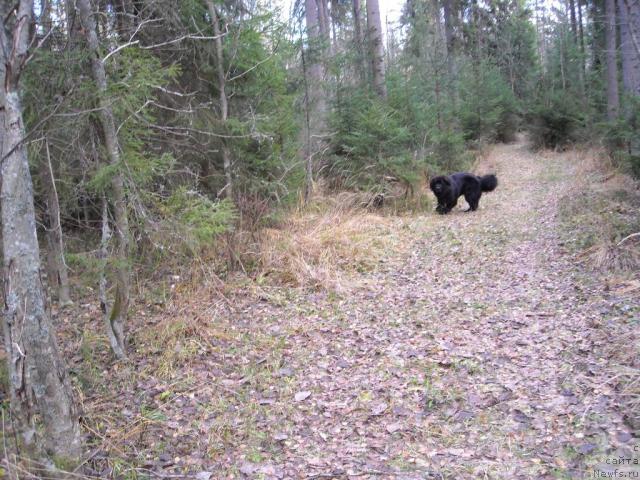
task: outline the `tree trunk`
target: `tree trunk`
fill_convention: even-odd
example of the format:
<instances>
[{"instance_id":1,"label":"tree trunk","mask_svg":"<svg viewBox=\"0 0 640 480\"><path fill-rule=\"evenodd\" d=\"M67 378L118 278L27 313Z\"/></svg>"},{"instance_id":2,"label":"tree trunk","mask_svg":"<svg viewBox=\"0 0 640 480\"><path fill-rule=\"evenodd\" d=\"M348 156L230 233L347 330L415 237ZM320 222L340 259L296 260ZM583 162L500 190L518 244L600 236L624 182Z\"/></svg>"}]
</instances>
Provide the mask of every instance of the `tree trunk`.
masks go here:
<instances>
[{"instance_id":1,"label":"tree trunk","mask_svg":"<svg viewBox=\"0 0 640 480\"><path fill-rule=\"evenodd\" d=\"M444 21L445 37L447 61L447 67L449 78L451 82L455 78L454 71L454 37L452 19L452 0L443 0Z\"/></svg>"},{"instance_id":2,"label":"tree trunk","mask_svg":"<svg viewBox=\"0 0 640 480\"><path fill-rule=\"evenodd\" d=\"M75 2L77 0L65 0L65 9L66 23L67 33L69 41L69 46L74 47L80 39L81 33L82 28L76 11Z\"/></svg>"},{"instance_id":3,"label":"tree trunk","mask_svg":"<svg viewBox=\"0 0 640 480\"><path fill-rule=\"evenodd\" d=\"M67 267L64 257L64 247L60 216L60 209L53 167L50 153L48 140L45 138L44 144L46 157L41 160L39 167L40 178L44 192L46 210L45 235L47 246L46 252L47 256L47 277L49 286L55 293L60 305L63 306L71 304ZM39 22L45 34L52 30L52 16L51 11L52 5L50 0L40 0L40 17ZM40 47L50 51L50 42L46 41Z\"/></svg>"},{"instance_id":4,"label":"tree trunk","mask_svg":"<svg viewBox=\"0 0 640 480\"><path fill-rule=\"evenodd\" d=\"M330 47L330 20L328 4L328 0L316 0L318 12L319 27L321 36L324 43L323 48L329 45Z\"/></svg>"},{"instance_id":5,"label":"tree trunk","mask_svg":"<svg viewBox=\"0 0 640 480\"><path fill-rule=\"evenodd\" d=\"M638 43L640 40L640 0L618 0L618 7L619 17L622 64L622 82L625 94L640 96L640 47Z\"/></svg>"},{"instance_id":6,"label":"tree trunk","mask_svg":"<svg viewBox=\"0 0 640 480\"><path fill-rule=\"evenodd\" d=\"M584 33L582 11L582 0L577 0L578 21L579 37L580 48L581 54L581 65L583 80L585 76L585 50Z\"/></svg>"},{"instance_id":7,"label":"tree trunk","mask_svg":"<svg viewBox=\"0 0 640 480\"><path fill-rule=\"evenodd\" d=\"M311 196L313 187L313 158L311 150L311 132L310 109L310 94L307 67L305 57L304 48L302 48L301 55L302 61L304 88L305 94L304 98L305 116L305 125L303 129L304 137L304 147L305 173L305 180L304 201L305 205L309 200Z\"/></svg>"},{"instance_id":8,"label":"tree trunk","mask_svg":"<svg viewBox=\"0 0 640 480\"><path fill-rule=\"evenodd\" d=\"M605 38L606 60L607 99L607 117L609 121L613 121L618 117L619 111L618 77L617 62L616 21L615 0L605 0Z\"/></svg>"},{"instance_id":9,"label":"tree trunk","mask_svg":"<svg viewBox=\"0 0 640 480\"><path fill-rule=\"evenodd\" d=\"M305 13L308 42L308 49L307 60L310 84L310 91L311 95L310 102L314 115L311 117L325 117L326 111L325 97L322 92L323 90L324 70L323 65L324 55L323 53L322 34L319 21L320 13L318 6L315 0L306 0L305 7ZM317 127L324 127L324 118L322 122L314 122L323 124Z\"/></svg>"},{"instance_id":10,"label":"tree trunk","mask_svg":"<svg viewBox=\"0 0 640 480\"><path fill-rule=\"evenodd\" d=\"M117 324L112 323L112 315L109 306L108 293L107 264L109 257L109 245L112 235L111 229L109 225L109 208L107 199L103 196L102 201L101 241L98 258L102 261L99 284L99 298L101 310L103 312L106 332L112 349L117 358L123 358L127 355L124 347L125 339L122 322ZM114 311L121 307L112 306ZM116 296L115 303L119 301Z\"/></svg>"},{"instance_id":11,"label":"tree trunk","mask_svg":"<svg viewBox=\"0 0 640 480\"><path fill-rule=\"evenodd\" d=\"M307 35L307 50L303 54L303 68L305 72L305 82L306 124L303 130L304 140L304 151L306 171L305 198L308 199L311 193L313 169L313 158L322 151L324 144L324 137L326 132L327 120L326 88L324 80L324 61L325 55L324 51L325 43L320 23L321 9L322 0L318 3L314 0L305 0L305 15Z\"/></svg>"},{"instance_id":12,"label":"tree trunk","mask_svg":"<svg viewBox=\"0 0 640 480\"><path fill-rule=\"evenodd\" d=\"M361 9L360 0L352 0L352 11L354 19L354 28L356 48L356 53L357 57L356 64L361 81L364 83L367 77L366 73L366 69L364 65L364 60L363 47L364 43L361 25Z\"/></svg>"},{"instance_id":13,"label":"tree trunk","mask_svg":"<svg viewBox=\"0 0 640 480\"><path fill-rule=\"evenodd\" d=\"M636 100L640 98L640 0L618 0L620 19L620 24L623 88L625 96L635 96ZM632 106L638 102L625 101L624 116L630 128L637 133L631 137L627 147L629 153L635 156L640 156L640 137L638 133L640 120L640 112L628 106Z\"/></svg>"},{"instance_id":14,"label":"tree trunk","mask_svg":"<svg viewBox=\"0 0 640 480\"><path fill-rule=\"evenodd\" d=\"M64 258L64 250L63 237L60 218L60 208L55 179L50 153L48 141L45 139L45 151L46 157L42 162L40 166L40 174L45 194L46 209L47 221L45 234L47 242L47 252L48 262L50 266L48 273L49 286L56 291L58 300L61 306L71 304L67 265Z\"/></svg>"},{"instance_id":15,"label":"tree trunk","mask_svg":"<svg viewBox=\"0 0 640 480\"><path fill-rule=\"evenodd\" d=\"M77 410L64 363L58 351L53 325L46 311L45 298L40 276L40 258L37 238L32 184L24 141L25 135L19 83L30 43L29 32L32 17L33 1L21 0L18 5L11 29L4 23L8 16L5 11L0 12L0 74L1 80L0 101L3 111L1 127L2 132L1 201L4 284L4 301L3 330L8 366L11 409L17 429L25 446L31 454L39 456L43 447L45 454L65 462L77 462L81 453L81 444ZM39 437L38 419L44 428L44 439Z\"/></svg>"},{"instance_id":16,"label":"tree trunk","mask_svg":"<svg viewBox=\"0 0 640 480\"><path fill-rule=\"evenodd\" d=\"M331 7L329 16L331 28L331 46L330 50L332 57L335 55L338 48L338 40L337 33L339 22L338 14L338 10L339 0L331 0Z\"/></svg>"},{"instance_id":17,"label":"tree trunk","mask_svg":"<svg viewBox=\"0 0 640 480\"><path fill-rule=\"evenodd\" d=\"M575 5L575 0L569 0L569 9L571 26L572 34L574 41L577 44L578 39L577 28L576 10Z\"/></svg>"},{"instance_id":18,"label":"tree trunk","mask_svg":"<svg viewBox=\"0 0 640 480\"><path fill-rule=\"evenodd\" d=\"M380 12L378 0L368 0L366 3L368 35L369 50L374 89L381 98L386 99L387 93L385 79L384 54Z\"/></svg>"},{"instance_id":19,"label":"tree trunk","mask_svg":"<svg viewBox=\"0 0 640 480\"><path fill-rule=\"evenodd\" d=\"M111 308L107 308L106 318L108 336L115 339L116 343L111 345L115 355L119 358L124 358L126 354L124 331L129 306L130 296L129 241L130 236L124 179L121 170L121 161L114 116L111 106L106 97L107 87L107 80L104 64L100 56L100 46L97 34L96 23L93 17L93 9L90 0L76 0L77 7L87 44L91 56L92 74L98 90L100 111L98 117L103 130L106 150L109 162L115 169L111 182L111 199L115 218L116 258L116 280L114 300Z\"/></svg>"},{"instance_id":20,"label":"tree trunk","mask_svg":"<svg viewBox=\"0 0 640 480\"><path fill-rule=\"evenodd\" d=\"M219 22L219 16L212 0L206 0L207 7L210 15L215 38L216 67L217 81L219 94L220 118L223 128L223 130L228 118L228 101L225 90L226 84L226 79L225 74L222 37ZM222 138L222 149L223 167L225 176L226 184L221 193L228 198L233 198L233 181L231 155L226 139Z\"/></svg>"}]
</instances>

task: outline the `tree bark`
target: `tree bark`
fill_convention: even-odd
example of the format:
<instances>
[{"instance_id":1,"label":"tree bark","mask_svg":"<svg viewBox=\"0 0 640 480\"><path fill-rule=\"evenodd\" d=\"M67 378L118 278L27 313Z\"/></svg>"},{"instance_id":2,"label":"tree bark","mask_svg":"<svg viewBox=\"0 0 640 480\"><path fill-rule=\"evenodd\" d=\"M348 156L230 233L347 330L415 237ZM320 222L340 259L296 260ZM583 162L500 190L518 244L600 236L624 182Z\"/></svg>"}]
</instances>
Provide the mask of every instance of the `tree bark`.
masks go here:
<instances>
[{"instance_id":1,"label":"tree bark","mask_svg":"<svg viewBox=\"0 0 640 480\"><path fill-rule=\"evenodd\" d=\"M44 148L45 157L40 161L39 172L45 200L46 214L45 229L47 264L47 276L49 288L54 291L60 305L63 306L71 304L67 267L64 257L64 247L60 216L59 200L55 181L54 170L51 158L48 140L45 137ZM40 15L39 22L45 35L51 31L53 25L51 12L52 4L50 0L40 0ZM51 43L47 41L41 44L41 48L51 51Z\"/></svg>"},{"instance_id":2,"label":"tree bark","mask_svg":"<svg viewBox=\"0 0 640 480\"><path fill-rule=\"evenodd\" d=\"M318 8L318 13L319 27L321 36L324 43L323 48L330 44L330 20L328 4L328 0L316 0L317 10Z\"/></svg>"},{"instance_id":3,"label":"tree bark","mask_svg":"<svg viewBox=\"0 0 640 480\"><path fill-rule=\"evenodd\" d=\"M211 22L215 38L214 40L215 46L217 83L219 94L220 119L224 129L224 127L228 119L228 99L226 95L226 80L224 66L224 61L222 37L219 22L219 15L212 0L206 0L206 4L211 18ZM231 155L226 139L222 138L222 152L223 166L226 184L221 193L228 198L233 198L233 192L234 194Z\"/></svg>"},{"instance_id":4,"label":"tree bark","mask_svg":"<svg viewBox=\"0 0 640 480\"><path fill-rule=\"evenodd\" d=\"M622 61L622 82L625 95L640 100L640 0L618 0L620 20L621 51ZM625 106L623 114L630 128L637 133L631 136L627 146L628 152L635 156L640 156L640 136L638 132L640 117L640 113L632 108L637 102L624 101Z\"/></svg>"},{"instance_id":5,"label":"tree bark","mask_svg":"<svg viewBox=\"0 0 640 480\"><path fill-rule=\"evenodd\" d=\"M577 43L578 39L577 26L576 11L575 4L575 0L569 0L569 9L572 35L575 43Z\"/></svg>"},{"instance_id":6,"label":"tree bark","mask_svg":"<svg viewBox=\"0 0 640 480\"><path fill-rule=\"evenodd\" d=\"M618 118L619 110L618 76L617 63L616 21L615 0L605 0L605 38L606 60L607 99L607 117L610 122Z\"/></svg>"},{"instance_id":7,"label":"tree bark","mask_svg":"<svg viewBox=\"0 0 640 480\"><path fill-rule=\"evenodd\" d=\"M25 136L19 81L27 56L27 50L30 43L29 32L32 17L33 1L21 0L16 6L16 14L11 27L6 26L7 12L0 12L0 76L2 81L0 91L0 104L2 108L2 148L1 185L4 298L3 332L8 365L11 410L15 420L14 424L30 454L38 457L43 453L65 462L77 462L81 452L81 444L77 410L64 363L59 353L51 320L46 310L45 297L40 276L41 265L37 238L32 183L24 140ZM44 428L44 438L39 438L38 418Z\"/></svg>"},{"instance_id":8,"label":"tree bark","mask_svg":"<svg viewBox=\"0 0 640 480\"><path fill-rule=\"evenodd\" d=\"M55 179L50 153L48 141L45 139L45 157L40 164L40 174L45 194L46 212L47 218L45 235L47 242L47 255L50 266L48 273L49 286L56 291L58 300L61 306L71 304L70 292L67 266L64 257L64 247L62 230L60 218L60 208Z\"/></svg>"},{"instance_id":9,"label":"tree bark","mask_svg":"<svg viewBox=\"0 0 640 480\"><path fill-rule=\"evenodd\" d=\"M386 99L387 93L385 78L384 53L380 12L378 0L368 0L366 4L369 50L374 89L381 98Z\"/></svg>"},{"instance_id":10,"label":"tree bark","mask_svg":"<svg viewBox=\"0 0 640 480\"><path fill-rule=\"evenodd\" d=\"M320 11L315 0L306 0L305 5L305 15L307 31L308 45L307 63L309 75L311 96L310 101L316 122L318 128L324 128L324 117L326 113L326 106L325 97L322 92L323 90L324 71L323 64L324 56L323 49L322 33L320 25Z\"/></svg>"},{"instance_id":11,"label":"tree bark","mask_svg":"<svg viewBox=\"0 0 640 480\"><path fill-rule=\"evenodd\" d=\"M582 7L582 0L577 0L578 24L579 35L579 39L581 55L581 65L583 80L585 76L585 59L586 61L585 53L584 30L583 26Z\"/></svg>"},{"instance_id":12,"label":"tree bark","mask_svg":"<svg viewBox=\"0 0 640 480\"><path fill-rule=\"evenodd\" d=\"M127 317L130 299L129 240L130 236L127 205L123 174L121 172L121 161L114 116L111 106L106 97L107 89L107 81L105 67L100 55L100 46L95 21L93 17L93 9L90 0L76 0L76 4L91 58L92 74L98 91L99 103L99 120L103 130L106 150L109 162L115 169L111 182L111 198L115 219L116 253L115 251L116 269L115 294L113 303L106 311L107 334L112 341L111 346L114 353L120 359L126 357L124 327Z\"/></svg>"},{"instance_id":13,"label":"tree bark","mask_svg":"<svg viewBox=\"0 0 640 480\"><path fill-rule=\"evenodd\" d=\"M307 48L303 55L303 68L305 75L305 82L306 124L303 133L305 146L303 150L306 173L305 192L305 199L309 198L311 194L314 158L323 149L327 123L326 86L324 80L325 73L324 64L326 44L323 35L320 19L322 12L322 0L305 0L305 16L307 35Z\"/></svg>"},{"instance_id":14,"label":"tree bark","mask_svg":"<svg viewBox=\"0 0 640 480\"><path fill-rule=\"evenodd\" d=\"M454 72L454 37L452 19L452 0L443 0L444 23L447 63L447 70L451 84L455 77Z\"/></svg>"},{"instance_id":15,"label":"tree bark","mask_svg":"<svg viewBox=\"0 0 640 480\"><path fill-rule=\"evenodd\" d=\"M64 0L67 33L69 42L69 46L74 47L80 39L81 33L82 28L77 14L75 4L75 0Z\"/></svg>"},{"instance_id":16,"label":"tree bark","mask_svg":"<svg viewBox=\"0 0 640 480\"><path fill-rule=\"evenodd\" d=\"M352 0L352 12L354 19L354 27L356 50L357 57L356 64L360 78L362 82L366 82L366 69L364 65L364 60L363 47L364 43L361 24L361 9L360 0Z\"/></svg>"},{"instance_id":17,"label":"tree bark","mask_svg":"<svg viewBox=\"0 0 640 480\"><path fill-rule=\"evenodd\" d=\"M618 0L618 7L619 17L622 66L622 82L625 94L630 95L636 95L640 96L640 48L637 44L640 40L640 0Z\"/></svg>"},{"instance_id":18,"label":"tree bark","mask_svg":"<svg viewBox=\"0 0 640 480\"><path fill-rule=\"evenodd\" d=\"M304 88L305 94L304 98L305 114L305 125L303 129L304 137L304 147L305 173L305 181L304 200L305 204L308 202L312 194L313 184L313 158L311 150L311 132L310 109L310 93L307 68L305 57L304 49L303 47L301 54L303 73Z\"/></svg>"}]
</instances>

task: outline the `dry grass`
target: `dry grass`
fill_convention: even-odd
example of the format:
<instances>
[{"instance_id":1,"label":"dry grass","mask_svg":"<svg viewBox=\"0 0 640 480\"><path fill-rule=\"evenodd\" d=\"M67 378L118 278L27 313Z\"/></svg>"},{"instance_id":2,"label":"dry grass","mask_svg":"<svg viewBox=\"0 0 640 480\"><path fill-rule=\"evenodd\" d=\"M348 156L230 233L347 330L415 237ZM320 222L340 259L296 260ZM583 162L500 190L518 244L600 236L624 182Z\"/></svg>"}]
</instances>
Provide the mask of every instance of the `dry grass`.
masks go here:
<instances>
[{"instance_id":1,"label":"dry grass","mask_svg":"<svg viewBox=\"0 0 640 480\"><path fill-rule=\"evenodd\" d=\"M362 202L358 194L342 193L331 199L324 198L316 201L307 208L293 213L282 224L279 229L266 229L261 232L256 255L260 273L257 278L269 277L271 282L301 287L321 288L339 290L343 288L345 276L350 272L367 271L375 268L384 252L396 243L393 225L401 220L370 212L361 207Z\"/></svg>"},{"instance_id":2,"label":"dry grass","mask_svg":"<svg viewBox=\"0 0 640 480\"><path fill-rule=\"evenodd\" d=\"M600 271L633 271L640 268L640 242L632 235L640 230L640 199L638 182L615 169L611 160L602 149L581 150L568 150L562 155L575 166L575 182L573 188L561 198L561 213L571 235L568 242L577 252L577 259Z\"/></svg>"},{"instance_id":3,"label":"dry grass","mask_svg":"<svg viewBox=\"0 0 640 480\"><path fill-rule=\"evenodd\" d=\"M593 247L584 252L589 253L596 268L601 270L636 271L640 268L640 249L636 246L619 242L617 243L607 242L596 245L594 249Z\"/></svg>"},{"instance_id":4,"label":"dry grass","mask_svg":"<svg viewBox=\"0 0 640 480\"><path fill-rule=\"evenodd\" d=\"M570 150L563 154L575 165L575 186L561 201L561 213L578 248L577 259L599 272L610 290L622 303L631 305L640 290L640 281L638 274L640 267L640 186L637 181L617 170L610 157L601 149ZM614 322L608 321L603 332L604 355L608 360L610 382L619 391L622 408L626 413L625 419L633 429L640 432L640 336L640 325L635 321L624 320L624 315Z\"/></svg>"}]
</instances>

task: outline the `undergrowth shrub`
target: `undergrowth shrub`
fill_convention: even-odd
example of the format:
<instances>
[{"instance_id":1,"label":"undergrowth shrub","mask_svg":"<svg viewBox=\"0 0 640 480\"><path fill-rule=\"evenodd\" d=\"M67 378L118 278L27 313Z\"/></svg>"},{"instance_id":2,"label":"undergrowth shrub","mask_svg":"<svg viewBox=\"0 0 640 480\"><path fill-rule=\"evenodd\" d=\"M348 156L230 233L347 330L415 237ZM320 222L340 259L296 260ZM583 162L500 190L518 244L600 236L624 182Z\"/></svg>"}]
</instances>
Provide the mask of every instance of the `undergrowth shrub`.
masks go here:
<instances>
[{"instance_id":1,"label":"undergrowth shrub","mask_svg":"<svg viewBox=\"0 0 640 480\"><path fill-rule=\"evenodd\" d=\"M162 209L169 221L173 223L178 230L183 241L190 251L196 253L210 245L219 236L231 230L237 217L237 212L235 207L229 199L217 200L212 200L196 191L182 187L174 192L164 203Z\"/></svg>"},{"instance_id":2,"label":"undergrowth shrub","mask_svg":"<svg viewBox=\"0 0 640 480\"><path fill-rule=\"evenodd\" d=\"M431 138L431 143L428 148L426 154L426 161L428 166L428 170L433 173L442 172L448 173L458 170L465 170L471 161L471 156L466 147L463 133L453 130L433 131Z\"/></svg>"},{"instance_id":3,"label":"undergrowth shrub","mask_svg":"<svg viewBox=\"0 0 640 480\"><path fill-rule=\"evenodd\" d=\"M617 164L626 172L637 178L640 178L640 97L624 98L624 111L621 117L617 121L605 123L603 126L605 144L612 155Z\"/></svg>"},{"instance_id":4,"label":"undergrowth shrub","mask_svg":"<svg viewBox=\"0 0 640 480\"><path fill-rule=\"evenodd\" d=\"M569 145L579 140L585 126L585 115L579 103L575 97L562 92L555 92L550 94L543 99L531 106L527 119L527 124L533 148L557 148Z\"/></svg>"},{"instance_id":5,"label":"undergrowth shrub","mask_svg":"<svg viewBox=\"0 0 640 480\"><path fill-rule=\"evenodd\" d=\"M519 110L518 101L497 67L488 63L482 63L475 65L465 64L461 75L459 117L463 136L466 141L484 140L490 142L509 142L514 140L519 124Z\"/></svg>"},{"instance_id":6,"label":"undergrowth shrub","mask_svg":"<svg viewBox=\"0 0 640 480\"><path fill-rule=\"evenodd\" d=\"M335 112L331 119L332 129L336 132L333 142L333 155L330 156L328 173L341 177L345 188L379 188L385 177L392 177L405 183L409 184L418 180L417 166L411 153L412 136L410 130L402 123L402 116L385 102L366 92L357 90L343 93L336 105Z\"/></svg>"}]
</instances>

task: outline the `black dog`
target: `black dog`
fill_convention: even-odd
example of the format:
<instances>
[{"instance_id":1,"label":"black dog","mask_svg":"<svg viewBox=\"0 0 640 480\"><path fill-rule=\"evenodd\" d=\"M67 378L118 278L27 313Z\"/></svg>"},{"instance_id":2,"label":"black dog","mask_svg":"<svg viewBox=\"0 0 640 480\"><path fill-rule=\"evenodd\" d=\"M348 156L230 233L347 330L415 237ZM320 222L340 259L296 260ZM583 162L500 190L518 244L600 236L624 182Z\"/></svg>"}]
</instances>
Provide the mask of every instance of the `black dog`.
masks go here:
<instances>
[{"instance_id":1,"label":"black dog","mask_svg":"<svg viewBox=\"0 0 640 480\"><path fill-rule=\"evenodd\" d=\"M465 172L463 173L457 173L447 176L438 176L433 178L430 182L430 188L436 196L438 200L438 204L436 211L441 214L445 214L449 212L456 206L458 198L463 195L469 206L468 211L475 211L478 207L478 205L482 192L492 192L498 185L497 177L493 174L482 176L478 176Z\"/></svg>"}]
</instances>

